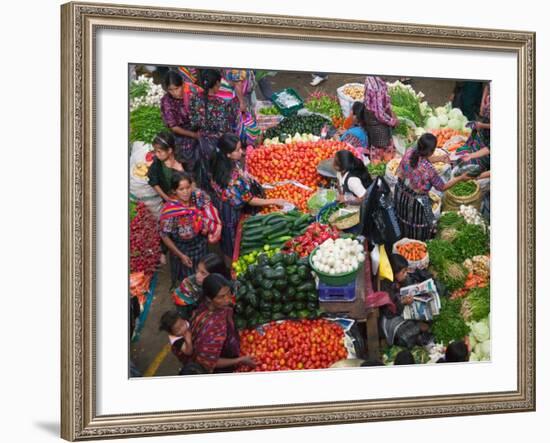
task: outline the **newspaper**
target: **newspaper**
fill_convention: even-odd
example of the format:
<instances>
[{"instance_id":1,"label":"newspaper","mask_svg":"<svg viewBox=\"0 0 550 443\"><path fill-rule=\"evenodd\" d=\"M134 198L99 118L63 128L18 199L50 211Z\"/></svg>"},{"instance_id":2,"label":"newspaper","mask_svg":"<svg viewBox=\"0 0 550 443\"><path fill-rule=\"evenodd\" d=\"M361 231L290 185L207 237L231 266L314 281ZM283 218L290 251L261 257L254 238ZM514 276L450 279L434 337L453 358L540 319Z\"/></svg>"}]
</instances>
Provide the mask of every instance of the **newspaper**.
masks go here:
<instances>
[{"instance_id":1,"label":"newspaper","mask_svg":"<svg viewBox=\"0 0 550 443\"><path fill-rule=\"evenodd\" d=\"M409 305L405 305L402 316L406 320L424 320L429 321L433 320L433 317L439 314L441 307L440 298L435 283L432 279L425 280L427 281L401 288L400 293L401 298L408 296L413 296L413 303Z\"/></svg>"}]
</instances>

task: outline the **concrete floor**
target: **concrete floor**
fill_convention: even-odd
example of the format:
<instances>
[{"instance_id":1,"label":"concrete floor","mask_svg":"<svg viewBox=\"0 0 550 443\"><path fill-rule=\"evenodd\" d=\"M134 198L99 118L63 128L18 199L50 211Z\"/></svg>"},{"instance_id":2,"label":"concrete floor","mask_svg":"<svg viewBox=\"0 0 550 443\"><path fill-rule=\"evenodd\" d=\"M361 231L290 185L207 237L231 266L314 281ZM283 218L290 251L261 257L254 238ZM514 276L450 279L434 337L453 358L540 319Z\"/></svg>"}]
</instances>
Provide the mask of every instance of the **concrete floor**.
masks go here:
<instances>
[{"instance_id":1,"label":"concrete floor","mask_svg":"<svg viewBox=\"0 0 550 443\"><path fill-rule=\"evenodd\" d=\"M178 374L180 364L167 347L168 341L167 334L158 330L158 326L161 315L174 307L169 293L170 281L170 274L169 267L165 265L159 271L158 281L149 313L145 322L138 341L131 344L131 357L135 365L143 375L165 376ZM271 78L272 87L275 92L288 87L292 87L304 98L316 90L321 90L331 94L336 94L336 89L345 83L356 82L363 83L364 76L341 74L330 74L327 80L316 87L308 85L312 78L310 73L292 72L282 72ZM417 91L422 91L425 95L425 99L433 106L440 106L447 102L455 84L453 81L430 79L420 78L422 79L412 79L410 84ZM261 93L257 91L258 98L262 99ZM385 78L393 81L393 78Z\"/></svg>"}]
</instances>

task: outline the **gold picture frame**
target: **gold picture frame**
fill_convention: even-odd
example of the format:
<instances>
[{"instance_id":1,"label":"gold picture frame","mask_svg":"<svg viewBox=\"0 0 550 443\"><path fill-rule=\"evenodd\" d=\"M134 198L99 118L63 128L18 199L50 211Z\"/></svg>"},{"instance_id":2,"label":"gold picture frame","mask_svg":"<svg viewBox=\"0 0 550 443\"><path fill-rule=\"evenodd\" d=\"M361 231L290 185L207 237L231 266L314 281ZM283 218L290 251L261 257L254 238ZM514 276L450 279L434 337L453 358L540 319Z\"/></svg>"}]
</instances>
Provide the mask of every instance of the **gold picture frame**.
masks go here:
<instances>
[{"instance_id":1,"label":"gold picture frame","mask_svg":"<svg viewBox=\"0 0 550 443\"><path fill-rule=\"evenodd\" d=\"M529 32L464 28L269 15L83 3L67 3L61 7L62 29L62 115L62 207L61 211L62 247L62 344L61 436L70 441L103 438L252 429L404 419L529 411L535 411L535 33ZM439 48L502 51L516 54L518 62L518 295L518 389L506 392L307 404L102 416L96 415L95 370L95 209L94 122L95 118L94 35L101 28L125 30L196 33L324 41L385 44Z\"/></svg>"}]
</instances>

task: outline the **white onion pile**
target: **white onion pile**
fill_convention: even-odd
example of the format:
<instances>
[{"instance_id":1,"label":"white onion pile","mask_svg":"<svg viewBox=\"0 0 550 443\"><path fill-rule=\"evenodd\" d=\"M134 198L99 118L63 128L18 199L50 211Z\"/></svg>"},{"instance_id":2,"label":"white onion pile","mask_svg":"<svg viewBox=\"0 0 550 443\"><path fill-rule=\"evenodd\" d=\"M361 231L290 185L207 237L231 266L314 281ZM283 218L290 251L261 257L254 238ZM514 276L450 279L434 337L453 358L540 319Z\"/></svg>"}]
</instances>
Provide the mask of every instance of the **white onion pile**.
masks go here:
<instances>
[{"instance_id":1,"label":"white onion pile","mask_svg":"<svg viewBox=\"0 0 550 443\"><path fill-rule=\"evenodd\" d=\"M339 239L335 240L331 239L326 240L318 249L312 259L315 270L328 274L333 275L345 274L356 271L365 259L364 248L357 240L353 240L349 239Z\"/></svg>"}]
</instances>

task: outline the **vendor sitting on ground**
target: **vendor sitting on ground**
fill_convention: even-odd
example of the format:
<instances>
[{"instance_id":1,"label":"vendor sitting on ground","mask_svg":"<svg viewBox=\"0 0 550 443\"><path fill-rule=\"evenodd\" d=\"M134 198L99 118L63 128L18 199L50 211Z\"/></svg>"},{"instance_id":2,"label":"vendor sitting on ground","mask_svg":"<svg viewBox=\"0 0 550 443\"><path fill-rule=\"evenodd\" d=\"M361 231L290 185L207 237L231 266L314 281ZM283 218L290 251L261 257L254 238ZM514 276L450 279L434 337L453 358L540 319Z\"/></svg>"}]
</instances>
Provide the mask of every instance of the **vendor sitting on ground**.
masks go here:
<instances>
[{"instance_id":1,"label":"vendor sitting on ground","mask_svg":"<svg viewBox=\"0 0 550 443\"><path fill-rule=\"evenodd\" d=\"M362 161L356 157L349 150L341 150L336 153L333 164L334 168L337 172L338 186L341 194L337 197L338 202L357 205L361 204L362 200L366 193L367 189L373 181L367 169Z\"/></svg>"},{"instance_id":2,"label":"vendor sitting on ground","mask_svg":"<svg viewBox=\"0 0 550 443\"><path fill-rule=\"evenodd\" d=\"M354 147L360 149L362 153L368 153L368 147L369 145L367 132L366 111L365 105L361 102L357 101L353 103L351 117L353 126L343 133L339 138L340 141L348 143Z\"/></svg>"},{"instance_id":3,"label":"vendor sitting on ground","mask_svg":"<svg viewBox=\"0 0 550 443\"><path fill-rule=\"evenodd\" d=\"M396 345L411 348L416 345L423 345L424 341L421 335L429 329L427 323L411 320L405 320L402 315L405 305L413 304L413 296L400 297L400 288L409 285L409 268L408 261L401 254L392 254L390 258L394 278L394 282L384 279L381 283L381 289L389 294L391 300L395 306L395 310L390 306L385 306L381 308L381 312L380 325L387 342L389 346Z\"/></svg>"}]
</instances>

